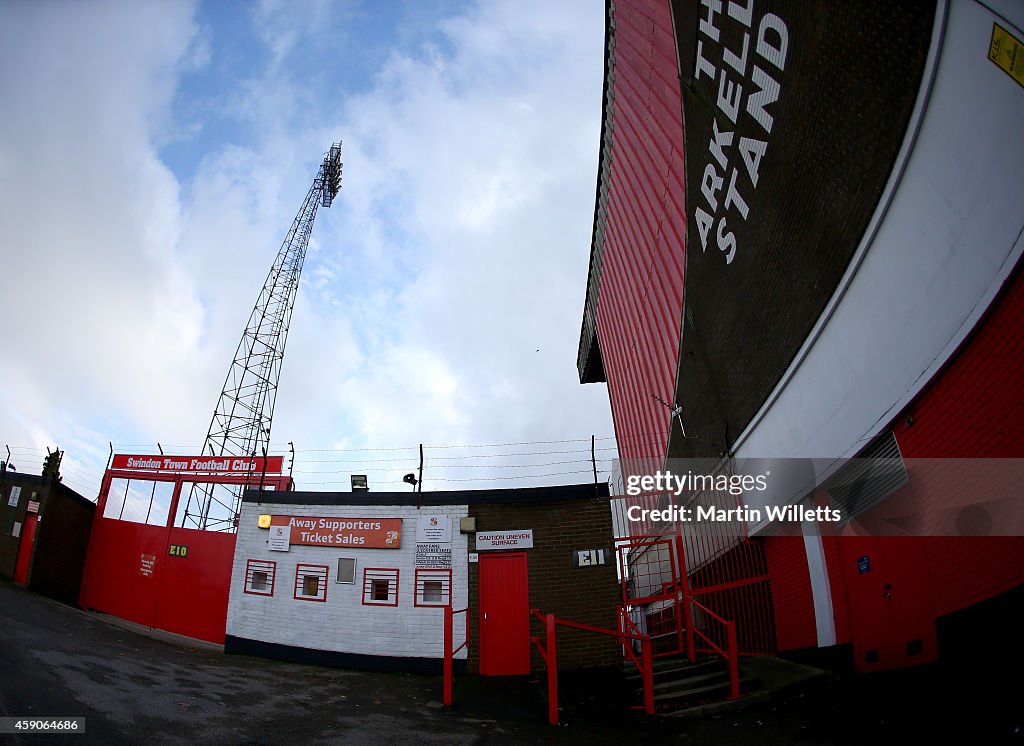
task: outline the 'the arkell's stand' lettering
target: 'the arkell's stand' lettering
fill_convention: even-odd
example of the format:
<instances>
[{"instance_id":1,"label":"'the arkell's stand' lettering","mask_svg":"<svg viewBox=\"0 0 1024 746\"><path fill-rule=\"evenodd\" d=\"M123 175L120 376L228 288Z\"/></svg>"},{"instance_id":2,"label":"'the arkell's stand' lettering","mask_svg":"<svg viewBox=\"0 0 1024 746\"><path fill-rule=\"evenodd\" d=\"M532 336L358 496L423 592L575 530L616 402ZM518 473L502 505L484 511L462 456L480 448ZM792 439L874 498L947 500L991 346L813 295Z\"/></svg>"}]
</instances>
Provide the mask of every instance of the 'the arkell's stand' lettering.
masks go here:
<instances>
[{"instance_id":1,"label":"'the arkell's stand' lettering","mask_svg":"<svg viewBox=\"0 0 1024 746\"><path fill-rule=\"evenodd\" d=\"M722 16L723 0L702 0L694 77L694 84L706 79L714 91L713 81L717 78L717 106L727 121L720 125L718 117L713 121L708 150L711 157L704 167L700 190L707 205L695 207L695 216L703 250L706 250L713 225L717 222L715 233L718 248L725 254L727 264L734 260L738 249L735 233L728 228L727 216L731 207L742 221L746 221L749 213L748 201L743 196L743 189L756 190L761 162L766 153L775 118L766 108L778 100L781 86L774 75L784 72L789 44L789 34L787 24L775 14L767 13L759 19L754 31L753 4L728 3L728 19ZM724 24L738 23L742 29L742 42L738 49L730 49L720 40ZM734 166L730 170L730 159L737 151L743 163L743 172ZM716 65L708 48L720 47L721 64ZM748 115L754 126L741 116L741 110Z\"/></svg>"}]
</instances>

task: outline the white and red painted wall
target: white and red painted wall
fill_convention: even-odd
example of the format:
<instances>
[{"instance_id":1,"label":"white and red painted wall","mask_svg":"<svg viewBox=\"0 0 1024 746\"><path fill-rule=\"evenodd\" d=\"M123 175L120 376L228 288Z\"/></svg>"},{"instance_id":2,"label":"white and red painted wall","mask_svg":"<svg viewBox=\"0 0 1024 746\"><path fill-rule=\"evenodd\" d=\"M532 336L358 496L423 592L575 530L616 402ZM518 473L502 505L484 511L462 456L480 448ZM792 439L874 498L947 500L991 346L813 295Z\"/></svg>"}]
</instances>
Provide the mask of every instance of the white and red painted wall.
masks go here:
<instances>
[{"instance_id":1,"label":"white and red painted wall","mask_svg":"<svg viewBox=\"0 0 1024 746\"><path fill-rule=\"evenodd\" d=\"M290 660L363 668L439 671L444 652L443 606L450 602L457 609L467 605L467 537L459 531L459 520L467 515L467 505L425 505L418 509L415 504L365 504L372 500L353 493L349 504L332 504L331 496L314 493L275 493L289 502L243 502L231 575L225 647L227 652L247 652ZM260 515L301 519L310 517L336 519L346 525L361 520L366 524L390 519L400 521L400 542L393 548L368 548L354 544L291 544L286 552L270 549L270 528L259 528ZM423 598L423 577L441 579L442 573L426 573L423 559L417 565L417 524L422 518L434 518L448 526L450 565L435 565L440 570L450 570L450 583L441 593ZM304 596L301 575L322 572L325 579L314 594ZM355 559L354 583L337 582L340 558ZM273 588L270 594L264 582L253 587L252 570L266 571L266 563L272 563ZM373 598L373 580L391 585L379 598ZM417 568L422 582L417 589ZM456 656L466 658L465 649ZM334 533L348 535L345 529Z\"/></svg>"}]
</instances>

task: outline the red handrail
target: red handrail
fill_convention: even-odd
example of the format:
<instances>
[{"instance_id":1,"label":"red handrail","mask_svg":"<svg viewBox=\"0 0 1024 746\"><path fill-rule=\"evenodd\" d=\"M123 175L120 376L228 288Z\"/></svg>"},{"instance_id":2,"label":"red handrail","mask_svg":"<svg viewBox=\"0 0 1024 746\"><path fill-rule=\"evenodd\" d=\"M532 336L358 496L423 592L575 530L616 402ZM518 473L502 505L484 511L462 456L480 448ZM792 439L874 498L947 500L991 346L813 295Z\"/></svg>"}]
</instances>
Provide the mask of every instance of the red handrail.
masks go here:
<instances>
[{"instance_id":1,"label":"red handrail","mask_svg":"<svg viewBox=\"0 0 1024 746\"><path fill-rule=\"evenodd\" d=\"M639 638L643 635L640 630L629 616L628 612L624 606L620 604L615 608L617 608L619 623L619 629L623 632L629 632ZM629 646L623 641L622 645L624 653L624 657L629 657L636 663L636 659L631 646Z\"/></svg>"},{"instance_id":2,"label":"red handrail","mask_svg":"<svg viewBox=\"0 0 1024 746\"><path fill-rule=\"evenodd\" d=\"M470 620L467 607L459 610L453 610L452 605L446 605L444 609L444 684L443 702L445 706L451 706L453 697L453 663L454 655L468 646L470 639ZM454 639L454 614L466 613L465 641L457 648L453 649Z\"/></svg>"},{"instance_id":3,"label":"red handrail","mask_svg":"<svg viewBox=\"0 0 1024 746\"><path fill-rule=\"evenodd\" d=\"M644 708L647 714L654 714L653 685L653 671L651 659L651 641L648 635L631 633L620 630L616 631L556 618L553 614L543 614L537 609L531 609L531 614L545 623L545 636L546 644L542 645L539 637L531 637L531 641L539 650L547 668L548 688L548 716L549 724L558 725L557 643L557 625L563 626L615 637L626 647L625 640L640 640L642 664L629 649L629 656L639 668L644 684Z\"/></svg>"},{"instance_id":4,"label":"red handrail","mask_svg":"<svg viewBox=\"0 0 1024 746\"><path fill-rule=\"evenodd\" d=\"M638 660L631 646L622 640L624 653L637 667L641 674L644 686L644 707L647 714L653 714L654 710L653 695L653 644L649 635L642 633L629 616L627 610L619 604L618 609L620 622L619 626L621 631L626 632L625 626L632 629L632 639L639 639L641 643L641 660Z\"/></svg>"},{"instance_id":5,"label":"red handrail","mask_svg":"<svg viewBox=\"0 0 1024 746\"><path fill-rule=\"evenodd\" d=\"M557 636L555 626L555 619L553 614L542 615L537 609L531 609L531 614L538 617L545 625L545 632L546 646L541 644L540 638L535 636L531 637L531 641L538 649L546 665L548 686L548 720L550 725L558 725L558 697L557 674Z\"/></svg>"},{"instance_id":6,"label":"red handrail","mask_svg":"<svg viewBox=\"0 0 1024 746\"><path fill-rule=\"evenodd\" d=\"M711 647L715 651L724 657L729 664L730 684L730 694L729 699L736 699L740 697L738 666L739 655L736 634L735 622L726 620L706 607L690 597L689 602L703 611L706 615L726 626L727 646L728 650L723 650L710 637L700 630L695 628L691 631L705 640Z\"/></svg>"}]
</instances>

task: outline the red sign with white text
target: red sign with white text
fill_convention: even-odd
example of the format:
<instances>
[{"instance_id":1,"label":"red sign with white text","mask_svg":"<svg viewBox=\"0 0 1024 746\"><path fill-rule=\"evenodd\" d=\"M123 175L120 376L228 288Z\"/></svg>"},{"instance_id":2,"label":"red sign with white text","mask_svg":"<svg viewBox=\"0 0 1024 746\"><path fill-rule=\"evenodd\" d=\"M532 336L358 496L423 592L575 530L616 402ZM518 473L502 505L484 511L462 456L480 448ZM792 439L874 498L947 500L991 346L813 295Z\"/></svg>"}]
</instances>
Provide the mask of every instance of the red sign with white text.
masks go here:
<instances>
[{"instance_id":1,"label":"red sign with white text","mask_svg":"<svg viewBox=\"0 0 1024 746\"><path fill-rule=\"evenodd\" d=\"M247 474L279 474L283 469L283 456L257 457L253 458L230 456L214 457L198 456L130 455L113 455L111 469L177 472Z\"/></svg>"},{"instance_id":2,"label":"red sign with white text","mask_svg":"<svg viewBox=\"0 0 1024 746\"><path fill-rule=\"evenodd\" d=\"M290 543L294 545L305 545L331 547L400 549L401 540L402 518L361 518L339 517L289 516L274 515L271 519L271 526L291 526Z\"/></svg>"}]
</instances>

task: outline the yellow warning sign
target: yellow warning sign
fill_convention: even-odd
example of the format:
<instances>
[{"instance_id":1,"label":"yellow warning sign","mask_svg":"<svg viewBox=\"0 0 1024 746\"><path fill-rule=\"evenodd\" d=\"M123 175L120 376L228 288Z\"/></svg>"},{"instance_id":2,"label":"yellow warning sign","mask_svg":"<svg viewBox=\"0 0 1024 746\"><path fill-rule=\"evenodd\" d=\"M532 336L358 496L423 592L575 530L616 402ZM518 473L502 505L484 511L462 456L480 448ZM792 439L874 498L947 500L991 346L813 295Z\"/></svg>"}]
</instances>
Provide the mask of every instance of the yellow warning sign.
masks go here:
<instances>
[{"instance_id":1,"label":"yellow warning sign","mask_svg":"<svg viewBox=\"0 0 1024 746\"><path fill-rule=\"evenodd\" d=\"M988 56L991 60L1016 80L1018 84L1024 86L1024 44L997 23L994 23Z\"/></svg>"}]
</instances>

